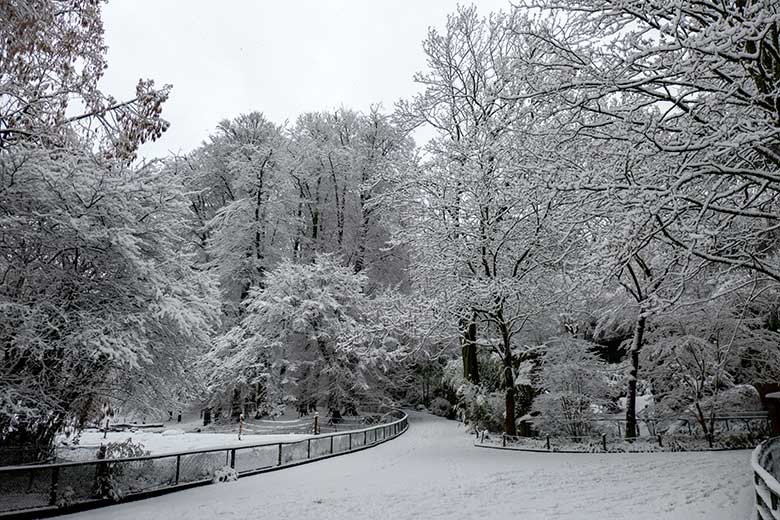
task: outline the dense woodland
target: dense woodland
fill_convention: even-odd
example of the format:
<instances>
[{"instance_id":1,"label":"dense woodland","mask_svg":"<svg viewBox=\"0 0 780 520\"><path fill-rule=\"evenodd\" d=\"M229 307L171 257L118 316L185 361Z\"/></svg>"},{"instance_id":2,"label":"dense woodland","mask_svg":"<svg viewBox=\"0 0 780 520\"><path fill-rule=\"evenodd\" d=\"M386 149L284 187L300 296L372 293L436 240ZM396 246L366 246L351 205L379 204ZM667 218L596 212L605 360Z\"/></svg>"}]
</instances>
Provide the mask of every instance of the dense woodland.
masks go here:
<instances>
[{"instance_id":1,"label":"dense woodland","mask_svg":"<svg viewBox=\"0 0 780 520\"><path fill-rule=\"evenodd\" d=\"M585 434L592 414L624 413L626 437L637 436L637 399L653 401L643 414L695 414L705 434L719 412L760 408L760 397L780 379L780 4L773 0L682 1L674 0L527 0L496 14L461 6L421 43L429 64L413 78L421 88L415 97L365 111L325 107L282 126L254 111L217 123L202 145L183 156L140 160L139 146L165 133L164 102L176 89L140 79L133 100L117 100L97 87L107 65L99 0L6 0L0 11L0 444L47 446L59 429L98 420L106 408L163 411L194 405L261 416L322 407L345 414L380 403L435 406L476 426L515 435L521 415L531 417L539 432ZM422 146L411 138L418 127L435 128L435 137Z\"/></svg>"}]
</instances>

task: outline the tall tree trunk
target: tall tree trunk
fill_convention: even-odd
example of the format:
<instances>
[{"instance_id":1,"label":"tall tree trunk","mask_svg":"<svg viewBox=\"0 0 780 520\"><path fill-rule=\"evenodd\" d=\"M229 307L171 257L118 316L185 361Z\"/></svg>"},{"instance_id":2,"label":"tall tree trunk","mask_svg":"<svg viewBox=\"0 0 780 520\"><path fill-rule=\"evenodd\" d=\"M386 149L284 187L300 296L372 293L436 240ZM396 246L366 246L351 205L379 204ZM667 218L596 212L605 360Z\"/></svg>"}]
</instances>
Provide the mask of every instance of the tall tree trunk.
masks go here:
<instances>
[{"instance_id":1,"label":"tall tree trunk","mask_svg":"<svg viewBox=\"0 0 780 520\"><path fill-rule=\"evenodd\" d=\"M299 202L297 207L296 218L297 225L293 245L293 260L297 263L300 259L302 231L301 227L302 211L302 204L303 203Z\"/></svg>"},{"instance_id":2,"label":"tall tree trunk","mask_svg":"<svg viewBox=\"0 0 780 520\"><path fill-rule=\"evenodd\" d=\"M333 190L335 198L335 202L337 219L337 242L340 249L343 243L344 227L344 207L345 203L344 199L346 194L343 188L340 195L338 180L335 166L333 162L331 154L328 155L328 160L331 172L331 176L333 183Z\"/></svg>"},{"instance_id":3,"label":"tall tree trunk","mask_svg":"<svg viewBox=\"0 0 780 520\"><path fill-rule=\"evenodd\" d=\"M504 430L507 435L514 436L517 434L515 417L515 385L513 367L513 358L511 346L511 341L508 329L503 322L503 311L499 311L498 315L502 321L499 327L501 332L503 347L503 362L505 394L505 425Z\"/></svg>"},{"instance_id":4,"label":"tall tree trunk","mask_svg":"<svg viewBox=\"0 0 780 520\"><path fill-rule=\"evenodd\" d=\"M477 327L475 315L469 320L465 318L461 320L461 332L462 358L465 380L474 384L479 384L480 380L479 375L476 342Z\"/></svg>"},{"instance_id":5,"label":"tall tree trunk","mask_svg":"<svg viewBox=\"0 0 780 520\"><path fill-rule=\"evenodd\" d=\"M505 408L506 412L505 417L505 423L504 430L507 435L515 436L517 434L515 416L515 391L513 373L510 359L508 362L505 358L504 365L504 381L506 394L505 397Z\"/></svg>"},{"instance_id":6,"label":"tall tree trunk","mask_svg":"<svg viewBox=\"0 0 780 520\"><path fill-rule=\"evenodd\" d=\"M366 207L371 197L370 194L362 193L360 195L360 203L361 217L360 226L358 231L356 261L355 259L354 269L355 273L361 272L365 266L365 257L369 225L370 227L371 210Z\"/></svg>"},{"instance_id":7,"label":"tall tree trunk","mask_svg":"<svg viewBox=\"0 0 780 520\"><path fill-rule=\"evenodd\" d=\"M639 357L643 342L643 337L646 325L646 317L641 313L635 325L634 335L630 352L631 367L630 367L628 387L626 403L626 426L625 439L632 439L638 436L638 432L636 416L636 402L637 382L639 366Z\"/></svg>"},{"instance_id":8,"label":"tall tree trunk","mask_svg":"<svg viewBox=\"0 0 780 520\"><path fill-rule=\"evenodd\" d=\"M231 402L231 418L237 420L241 413L243 413L243 402L242 393L240 389L234 387Z\"/></svg>"}]
</instances>

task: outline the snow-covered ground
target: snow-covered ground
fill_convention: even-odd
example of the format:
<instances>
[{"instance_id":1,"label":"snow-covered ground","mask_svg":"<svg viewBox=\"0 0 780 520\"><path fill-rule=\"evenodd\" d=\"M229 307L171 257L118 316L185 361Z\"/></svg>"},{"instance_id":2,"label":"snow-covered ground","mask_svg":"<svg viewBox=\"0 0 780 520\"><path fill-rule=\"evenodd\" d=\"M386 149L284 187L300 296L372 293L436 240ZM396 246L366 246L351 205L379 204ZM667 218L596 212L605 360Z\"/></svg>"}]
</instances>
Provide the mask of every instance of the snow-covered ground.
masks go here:
<instances>
[{"instance_id":1,"label":"snow-covered ground","mask_svg":"<svg viewBox=\"0 0 780 520\"><path fill-rule=\"evenodd\" d=\"M102 431L86 431L81 434L79 443L74 451L84 452L86 447L97 449L101 443L118 442L126 441L129 437L135 442L140 442L152 454L161 454L182 451L229 447L236 447L264 443L293 442L307 438L310 435L296 434L268 435L243 435L240 441L235 433L186 433L171 428L162 433L158 432L139 431L135 432L109 432L104 440ZM61 456L66 458L69 450L62 446L59 450Z\"/></svg>"},{"instance_id":2,"label":"snow-covered ground","mask_svg":"<svg viewBox=\"0 0 780 520\"><path fill-rule=\"evenodd\" d=\"M615 454L539 454L475 448L457 423L421 414L411 414L411 429L399 438L361 452L279 471L72 515L64 518L125 520L144 519L317 519L415 519L522 518L526 520L677 519L737 520L750 518L753 499L751 486L750 451L691 453Z\"/></svg>"}]
</instances>

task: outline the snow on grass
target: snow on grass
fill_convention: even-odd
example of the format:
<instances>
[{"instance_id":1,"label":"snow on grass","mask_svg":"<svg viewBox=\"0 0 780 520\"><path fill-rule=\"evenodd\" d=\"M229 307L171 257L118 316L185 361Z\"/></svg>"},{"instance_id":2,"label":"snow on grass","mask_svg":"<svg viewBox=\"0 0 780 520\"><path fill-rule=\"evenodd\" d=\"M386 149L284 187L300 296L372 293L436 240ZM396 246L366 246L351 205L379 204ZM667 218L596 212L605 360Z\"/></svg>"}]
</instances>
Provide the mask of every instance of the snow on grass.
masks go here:
<instances>
[{"instance_id":1,"label":"snow on grass","mask_svg":"<svg viewBox=\"0 0 780 520\"><path fill-rule=\"evenodd\" d=\"M305 520L392 518L399 519L522 518L526 520L593 520L630 518L634 520L731 520L750 518L753 500L749 451L694 453L602 454L557 454L516 452L475 448L458 423L414 413L409 431L398 438L368 450L311 464L134 502L73 515L65 518L118 520L186 518L190 519L291 518Z\"/></svg>"},{"instance_id":2,"label":"snow on grass","mask_svg":"<svg viewBox=\"0 0 780 520\"><path fill-rule=\"evenodd\" d=\"M123 442L129 438L136 442L143 444L144 448L155 455L181 451L200 450L246 446L263 443L293 442L311 437L310 435L298 434L254 435L249 434L243 435L240 441L235 433L185 433L180 430L170 429L163 432L151 432L142 430L134 432L109 432L104 440L102 431L86 431L81 434L78 446L79 451L89 448L96 448L103 444L113 442ZM68 448L60 448L60 454L67 459Z\"/></svg>"}]
</instances>

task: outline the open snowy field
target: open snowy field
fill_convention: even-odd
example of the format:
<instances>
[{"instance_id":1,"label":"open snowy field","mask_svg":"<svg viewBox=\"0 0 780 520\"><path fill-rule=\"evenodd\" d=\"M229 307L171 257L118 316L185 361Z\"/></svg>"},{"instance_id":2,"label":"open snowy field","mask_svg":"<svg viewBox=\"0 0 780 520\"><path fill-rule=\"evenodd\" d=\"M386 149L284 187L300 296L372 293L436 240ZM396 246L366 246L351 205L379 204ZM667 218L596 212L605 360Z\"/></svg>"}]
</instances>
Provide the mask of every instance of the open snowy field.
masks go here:
<instances>
[{"instance_id":1,"label":"open snowy field","mask_svg":"<svg viewBox=\"0 0 780 520\"><path fill-rule=\"evenodd\" d=\"M245 434L240 441L235 433L186 433L174 430L168 430L168 433L142 431L132 432L109 432L104 440L102 431L87 431L82 433L77 449L72 451L84 451L84 448L97 448L103 443L126 441L129 438L144 445L145 449L154 454L161 454L181 451L196 450L203 450L213 448L248 446L255 444L265 443L292 442L307 438L310 435L300 434L260 435ZM63 456L67 456L68 448L60 448Z\"/></svg>"},{"instance_id":2,"label":"open snowy field","mask_svg":"<svg viewBox=\"0 0 780 520\"><path fill-rule=\"evenodd\" d=\"M402 519L521 518L525 520L680 519L737 520L750 518L753 501L748 451L700 453L629 454L538 454L474 448L458 423L422 414L410 414L410 430L398 439L358 453L275 472L72 515L64 518L125 520L212 519Z\"/></svg>"}]
</instances>

